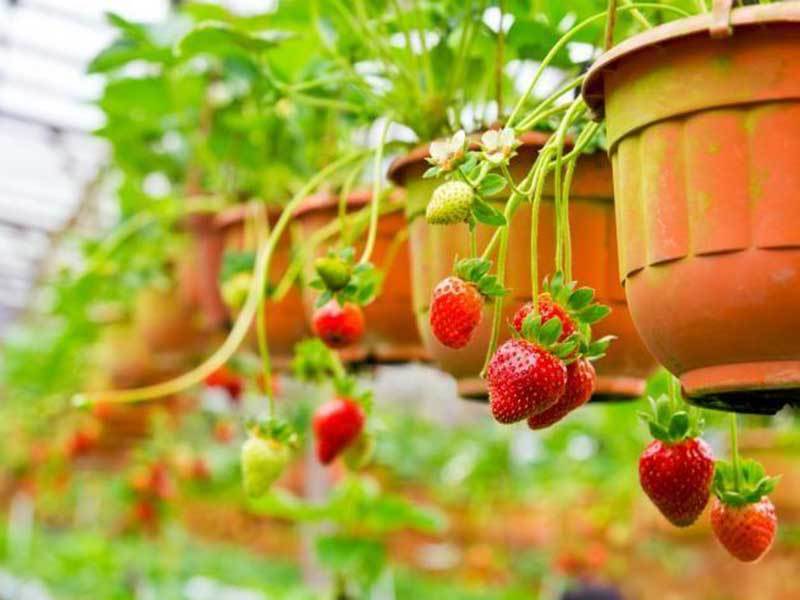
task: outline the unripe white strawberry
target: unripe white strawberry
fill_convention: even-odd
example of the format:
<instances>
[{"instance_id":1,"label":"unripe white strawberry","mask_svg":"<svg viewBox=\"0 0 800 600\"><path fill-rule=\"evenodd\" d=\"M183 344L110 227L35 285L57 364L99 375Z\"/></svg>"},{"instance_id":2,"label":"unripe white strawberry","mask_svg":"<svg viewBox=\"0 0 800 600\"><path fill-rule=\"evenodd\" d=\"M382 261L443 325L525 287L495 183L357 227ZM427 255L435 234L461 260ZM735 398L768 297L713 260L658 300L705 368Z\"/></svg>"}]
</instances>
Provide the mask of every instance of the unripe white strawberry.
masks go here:
<instances>
[{"instance_id":1,"label":"unripe white strawberry","mask_svg":"<svg viewBox=\"0 0 800 600\"><path fill-rule=\"evenodd\" d=\"M447 225L465 222L469 216L474 195L473 189L466 183L459 181L449 181L436 188L426 209L426 220L429 224L440 225Z\"/></svg>"},{"instance_id":2,"label":"unripe white strawberry","mask_svg":"<svg viewBox=\"0 0 800 600\"><path fill-rule=\"evenodd\" d=\"M266 439L252 434L242 447L241 456L241 464L244 487L247 494L252 497L259 497L264 495L283 472L291 457L291 452L286 443L273 439Z\"/></svg>"}]
</instances>

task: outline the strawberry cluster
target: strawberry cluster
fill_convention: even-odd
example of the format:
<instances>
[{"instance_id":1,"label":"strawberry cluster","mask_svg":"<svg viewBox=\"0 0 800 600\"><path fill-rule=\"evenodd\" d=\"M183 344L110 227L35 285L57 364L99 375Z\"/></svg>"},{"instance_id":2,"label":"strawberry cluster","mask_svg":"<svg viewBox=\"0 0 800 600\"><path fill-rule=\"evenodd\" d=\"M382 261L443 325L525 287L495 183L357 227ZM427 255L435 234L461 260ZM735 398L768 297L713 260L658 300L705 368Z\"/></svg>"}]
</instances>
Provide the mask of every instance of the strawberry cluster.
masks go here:
<instances>
[{"instance_id":1,"label":"strawberry cluster","mask_svg":"<svg viewBox=\"0 0 800 600\"><path fill-rule=\"evenodd\" d=\"M551 280L545 280L544 287L535 304L529 303L519 309L512 321L515 336L500 346L489 361L486 374L492 414L499 423L512 423L527 419L530 429L541 429L553 424L589 400L596 386L596 375L591 362L602 357L613 337L607 337L593 342L591 336L591 326L609 313L609 308L593 302L594 292L589 288L577 288L575 282L565 283L562 273L556 273Z\"/></svg>"},{"instance_id":2,"label":"strawberry cluster","mask_svg":"<svg viewBox=\"0 0 800 600\"><path fill-rule=\"evenodd\" d=\"M354 249L349 247L338 251L329 251L327 255L317 259L314 265L317 276L308 284L321 292L316 303L317 308L312 317L312 326L315 333L328 347L336 349L343 348L357 343L364 334L365 322L362 307L370 303L378 293L381 282L381 276L371 263L354 264Z\"/></svg>"},{"instance_id":3,"label":"strawberry cluster","mask_svg":"<svg viewBox=\"0 0 800 600\"><path fill-rule=\"evenodd\" d=\"M715 462L710 447L700 436L702 423L697 410L686 407L676 396L663 395L657 400L650 399L651 413L642 413L654 438L642 454L639 461L640 484L647 495L663 515L675 526L686 527L694 523L704 511L713 493L710 517L713 532L722 545L732 556L744 562L756 561L768 551L775 537L777 526L777 519L774 507L767 496L774 488L778 478L768 477L759 463L751 460L739 462L734 436L734 459L732 463L720 460Z\"/></svg>"}]
</instances>

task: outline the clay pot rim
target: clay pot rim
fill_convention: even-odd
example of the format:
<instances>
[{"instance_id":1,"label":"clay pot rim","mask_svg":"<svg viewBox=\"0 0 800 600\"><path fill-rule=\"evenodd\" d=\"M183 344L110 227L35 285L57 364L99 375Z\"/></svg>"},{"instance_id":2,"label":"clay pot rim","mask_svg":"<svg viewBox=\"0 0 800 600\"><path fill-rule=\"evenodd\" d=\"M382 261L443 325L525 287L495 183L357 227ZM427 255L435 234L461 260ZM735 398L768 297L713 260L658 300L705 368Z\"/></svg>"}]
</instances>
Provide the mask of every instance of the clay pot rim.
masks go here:
<instances>
[{"instance_id":1,"label":"clay pot rim","mask_svg":"<svg viewBox=\"0 0 800 600\"><path fill-rule=\"evenodd\" d=\"M623 61L633 55L662 46L705 36L711 38L710 30L712 26L711 13L679 19L653 28L627 39L599 57L588 71L582 89L582 96L596 118L600 119L604 116L605 102L604 75L606 71L617 69ZM800 25L800 2L772 4L747 6L733 9L730 21L734 36L739 29L749 29L771 25Z\"/></svg>"},{"instance_id":2,"label":"clay pot rim","mask_svg":"<svg viewBox=\"0 0 800 600\"><path fill-rule=\"evenodd\" d=\"M425 159L430 156L430 143L426 143L413 148L410 152L395 159L390 165L386 176L395 184L402 187L405 183L405 178L404 173L406 169L419 162L426 162ZM521 134L519 137L522 146L539 148L543 146L550 137L550 133L535 131L528 131ZM480 133L474 133L469 136L469 149L474 150L479 148L479 141Z\"/></svg>"},{"instance_id":3,"label":"clay pot rim","mask_svg":"<svg viewBox=\"0 0 800 600\"><path fill-rule=\"evenodd\" d=\"M300 218L319 211L327 210L333 207L338 207L340 196L332 192L321 192L305 198L298 208L293 212L293 218ZM356 209L364 207L369 203L372 196L372 189L359 189L351 192L347 197L346 204L349 209ZM404 196L401 191L396 189L391 191L389 197L390 201L399 204L403 202Z\"/></svg>"},{"instance_id":4,"label":"clay pot rim","mask_svg":"<svg viewBox=\"0 0 800 600\"><path fill-rule=\"evenodd\" d=\"M237 225L249 217L255 214L259 207L256 202L237 204L226 208L217 213L213 217L213 224L215 229L225 229L232 226ZM281 213L282 207L270 204L265 205L267 217L273 222Z\"/></svg>"}]
</instances>

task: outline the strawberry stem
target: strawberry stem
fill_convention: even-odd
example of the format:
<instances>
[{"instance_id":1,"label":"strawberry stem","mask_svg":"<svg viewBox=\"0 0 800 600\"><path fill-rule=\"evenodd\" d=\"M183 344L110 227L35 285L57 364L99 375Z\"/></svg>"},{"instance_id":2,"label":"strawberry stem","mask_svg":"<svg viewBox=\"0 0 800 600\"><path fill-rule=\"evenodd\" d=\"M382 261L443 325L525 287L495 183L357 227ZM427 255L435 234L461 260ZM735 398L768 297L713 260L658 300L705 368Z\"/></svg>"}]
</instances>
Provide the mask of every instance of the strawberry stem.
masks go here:
<instances>
[{"instance_id":1,"label":"strawberry stem","mask_svg":"<svg viewBox=\"0 0 800 600\"><path fill-rule=\"evenodd\" d=\"M476 225L471 223L468 225L469 229L469 236L470 254L470 258L477 258L477 238Z\"/></svg>"},{"instance_id":2,"label":"strawberry stem","mask_svg":"<svg viewBox=\"0 0 800 600\"><path fill-rule=\"evenodd\" d=\"M271 363L269 351L266 324L266 316L264 308L266 293L261 293L258 304L256 319L257 339L263 374L264 388L268 401L269 417L274 419L275 413L274 399L272 388L272 382ZM259 209L256 214L254 220L256 232L260 244L269 237L269 231L268 222L264 224L264 215L263 210Z\"/></svg>"},{"instance_id":3,"label":"strawberry stem","mask_svg":"<svg viewBox=\"0 0 800 600\"><path fill-rule=\"evenodd\" d=\"M497 105L497 119L502 122L504 109L503 98L503 79L504 57L505 38L504 19L505 5L504 0L499 0L498 5L500 13L496 47L495 64L495 98Z\"/></svg>"},{"instance_id":4,"label":"strawberry stem","mask_svg":"<svg viewBox=\"0 0 800 600\"><path fill-rule=\"evenodd\" d=\"M608 3L605 32L604 37L604 50L609 50L613 45L613 38L617 15L617 0L609 0Z\"/></svg>"},{"instance_id":5,"label":"strawberry stem","mask_svg":"<svg viewBox=\"0 0 800 600\"><path fill-rule=\"evenodd\" d=\"M370 224L366 243L361 257L358 263L363 264L369 262L372 252L374 248L377 235L378 218L380 210L380 199L382 191L383 171L383 154L389 127L392 121L391 116L387 116L381 132L374 158L374 166L373 185L371 203Z\"/></svg>"},{"instance_id":6,"label":"strawberry stem","mask_svg":"<svg viewBox=\"0 0 800 600\"><path fill-rule=\"evenodd\" d=\"M532 314L538 314L538 287L539 283L538 262L538 234L539 214L544 185L548 170L548 165L551 152L551 148L546 148L542 150L533 171L533 198L531 204L530 260L531 280L531 288Z\"/></svg>"},{"instance_id":7,"label":"strawberry stem","mask_svg":"<svg viewBox=\"0 0 800 600\"><path fill-rule=\"evenodd\" d=\"M338 214L340 233L340 245L344 245L347 235L347 230L348 226L347 219L347 206L350 193L354 184L355 180L363 169L363 162L359 162L346 178L343 183L340 193L338 205Z\"/></svg>"},{"instance_id":8,"label":"strawberry stem","mask_svg":"<svg viewBox=\"0 0 800 600\"><path fill-rule=\"evenodd\" d=\"M486 372L489 363L496 349L499 336L503 310L504 301L503 297L494 298L492 327L490 340L481 374L481 378L485 377ZM497 281L500 286L504 286L505 270L507 257L509 230L508 226L504 226L501 231L497 267Z\"/></svg>"},{"instance_id":9,"label":"strawberry stem","mask_svg":"<svg viewBox=\"0 0 800 600\"><path fill-rule=\"evenodd\" d=\"M738 448L738 423L736 413L730 413L730 440L732 457L732 461L734 473L734 484L736 492L740 492L740 460Z\"/></svg>"},{"instance_id":10,"label":"strawberry stem","mask_svg":"<svg viewBox=\"0 0 800 600\"><path fill-rule=\"evenodd\" d=\"M680 386L678 378L674 376L670 376L669 383L669 388L670 396L677 405L682 398L681 397Z\"/></svg>"}]
</instances>

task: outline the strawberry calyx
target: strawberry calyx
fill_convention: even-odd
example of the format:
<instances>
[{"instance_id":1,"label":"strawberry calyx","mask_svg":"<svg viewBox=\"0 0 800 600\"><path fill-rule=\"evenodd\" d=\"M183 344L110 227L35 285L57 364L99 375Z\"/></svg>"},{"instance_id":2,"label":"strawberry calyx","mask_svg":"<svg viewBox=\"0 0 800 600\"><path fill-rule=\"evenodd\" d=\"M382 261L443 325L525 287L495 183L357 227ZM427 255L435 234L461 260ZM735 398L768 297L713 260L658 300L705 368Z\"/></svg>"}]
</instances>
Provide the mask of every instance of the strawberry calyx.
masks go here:
<instances>
[{"instance_id":1,"label":"strawberry calyx","mask_svg":"<svg viewBox=\"0 0 800 600\"><path fill-rule=\"evenodd\" d=\"M248 418L245 422L246 428L250 436L266 440L272 440L282 444L292 449L296 449L299 445L299 436L291 424L284 419L273 417L259 420L252 418Z\"/></svg>"},{"instance_id":2,"label":"strawberry calyx","mask_svg":"<svg viewBox=\"0 0 800 600\"><path fill-rule=\"evenodd\" d=\"M542 315L532 312L523 320L521 333L514 334L543 348L556 356L566 363L570 363L577 359L576 352L580 346L580 338L577 332L571 335L562 341L558 341L563 332L563 325L559 317L553 317L542 323Z\"/></svg>"},{"instance_id":3,"label":"strawberry calyx","mask_svg":"<svg viewBox=\"0 0 800 600\"><path fill-rule=\"evenodd\" d=\"M295 378L299 381L311 383L318 383L330 377L336 372L335 359L332 351L318 338L309 338L297 343L294 348L294 354L291 367Z\"/></svg>"},{"instance_id":4,"label":"strawberry calyx","mask_svg":"<svg viewBox=\"0 0 800 600\"><path fill-rule=\"evenodd\" d=\"M597 340L592 340L592 325L607 317L611 311L610 307L596 302L594 289L586 286L578 287L576 281L566 282L563 272L557 271L550 277L546 277L543 282L543 295L549 296L552 301L563 309L574 323L577 330L577 356L593 361L600 359L605 355L610 344L617 337L612 335L605 336Z\"/></svg>"},{"instance_id":5,"label":"strawberry calyx","mask_svg":"<svg viewBox=\"0 0 800 600\"><path fill-rule=\"evenodd\" d=\"M367 415L371 410L373 402L373 392L367 389L361 388L356 378L348 375L335 376L333 381L334 389L338 397L357 402L363 409Z\"/></svg>"},{"instance_id":6,"label":"strawberry calyx","mask_svg":"<svg viewBox=\"0 0 800 600\"><path fill-rule=\"evenodd\" d=\"M677 399L663 393L658 399L649 398L650 412L639 412L640 416L648 425L651 434L654 438L671 445L679 443L687 439L692 439L700 436L703 426L703 421L699 410L685 405Z\"/></svg>"},{"instance_id":7,"label":"strawberry calyx","mask_svg":"<svg viewBox=\"0 0 800 600\"><path fill-rule=\"evenodd\" d=\"M332 299L336 299L342 306L347 303L352 303L360 306L364 306L372 302L379 292L383 276L381 272L368 262L355 264L355 251L353 247L349 247L336 251L330 251L325 257L315 260L316 277L309 282L309 286L322 292L316 301L316 307L322 307Z\"/></svg>"},{"instance_id":8,"label":"strawberry calyx","mask_svg":"<svg viewBox=\"0 0 800 600\"><path fill-rule=\"evenodd\" d=\"M723 504L735 507L740 507L760 502L762 498L772 492L780 479L780 476L769 477L761 464L754 460L749 459L740 461L738 468L733 463L721 460L715 462L715 470L712 485L712 491Z\"/></svg>"},{"instance_id":9,"label":"strawberry calyx","mask_svg":"<svg viewBox=\"0 0 800 600\"><path fill-rule=\"evenodd\" d=\"M504 296L508 293L508 290L502 286L495 275L489 275L492 266L492 262L488 260L479 258L457 260L454 270L456 275L467 283L473 284L481 295L488 299L492 299Z\"/></svg>"}]
</instances>

